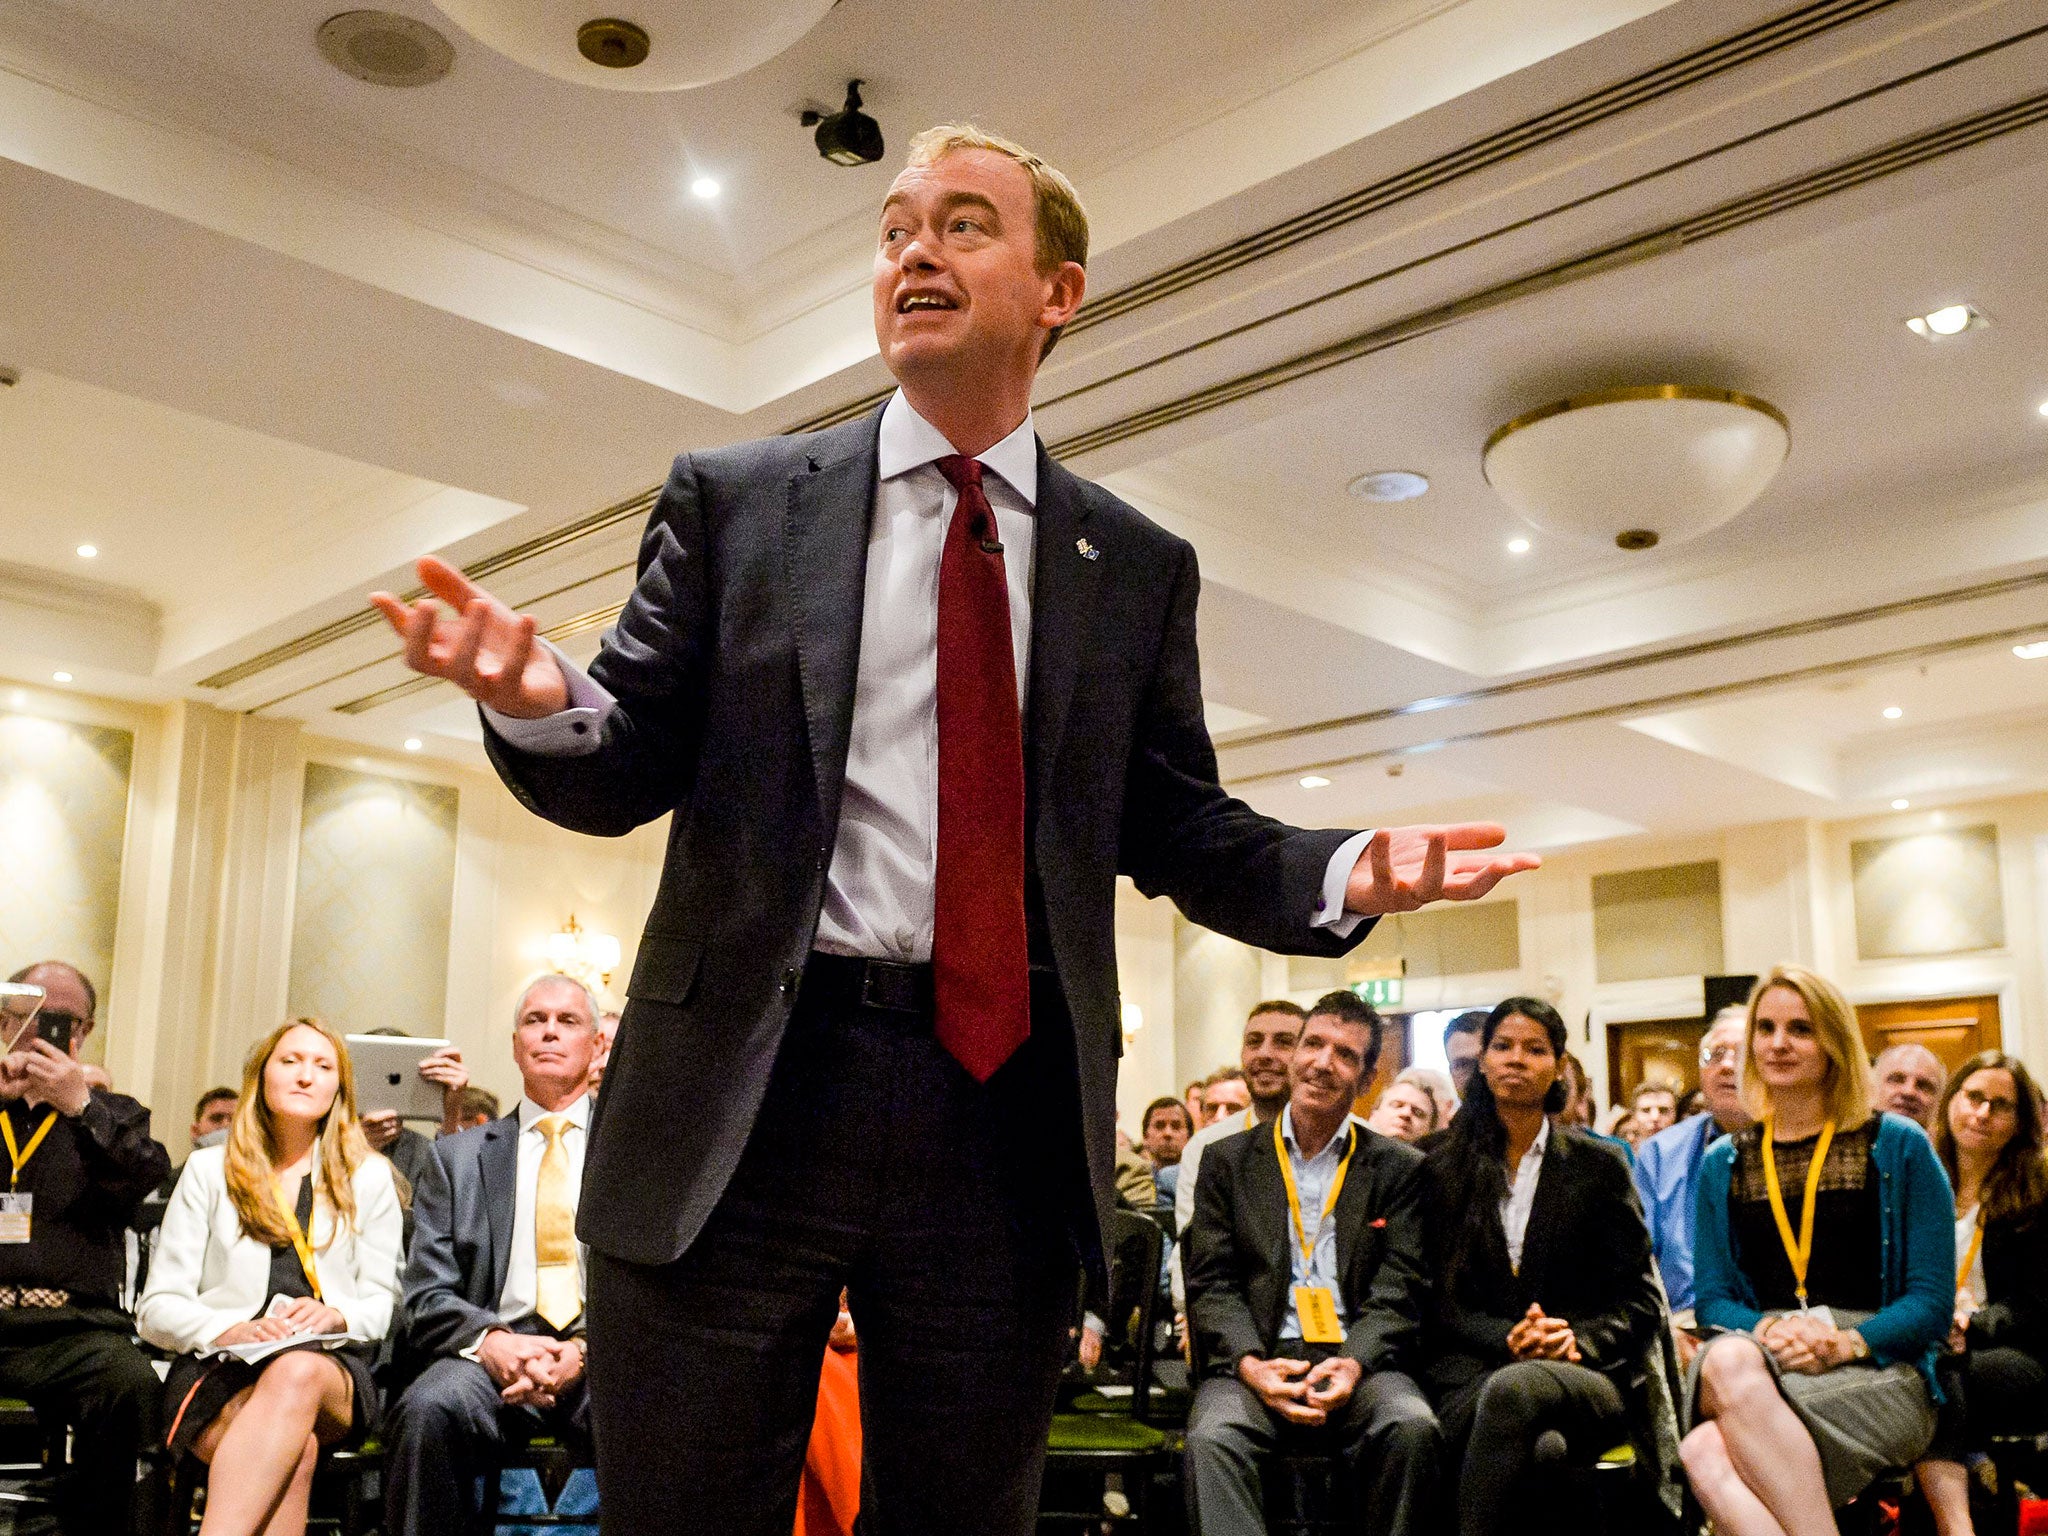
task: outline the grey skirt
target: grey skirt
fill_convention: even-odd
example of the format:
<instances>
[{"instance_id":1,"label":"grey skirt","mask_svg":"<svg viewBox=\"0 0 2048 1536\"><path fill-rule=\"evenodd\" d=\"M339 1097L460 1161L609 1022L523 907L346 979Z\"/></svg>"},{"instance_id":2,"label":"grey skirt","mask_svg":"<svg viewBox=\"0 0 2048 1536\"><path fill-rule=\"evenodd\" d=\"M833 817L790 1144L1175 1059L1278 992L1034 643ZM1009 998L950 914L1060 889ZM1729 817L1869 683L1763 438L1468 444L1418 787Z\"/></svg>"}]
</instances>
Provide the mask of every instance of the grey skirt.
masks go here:
<instances>
[{"instance_id":1,"label":"grey skirt","mask_svg":"<svg viewBox=\"0 0 2048 1536\"><path fill-rule=\"evenodd\" d=\"M1782 1371L1769 1350L1756 1345L1786 1400L1810 1434L1817 1449L1831 1506L1838 1508L1850 1501L1884 1471L1911 1466L1925 1454L1935 1432L1936 1414L1925 1381L1915 1366L1902 1362L1883 1367L1872 1361L1849 1363L1816 1376ZM1698 1420L1699 1376L1707 1350L1703 1348L1693 1359L1685 1380L1686 1429ZM1852 1329L1868 1319L1871 1314L1835 1309L1837 1326Z\"/></svg>"}]
</instances>

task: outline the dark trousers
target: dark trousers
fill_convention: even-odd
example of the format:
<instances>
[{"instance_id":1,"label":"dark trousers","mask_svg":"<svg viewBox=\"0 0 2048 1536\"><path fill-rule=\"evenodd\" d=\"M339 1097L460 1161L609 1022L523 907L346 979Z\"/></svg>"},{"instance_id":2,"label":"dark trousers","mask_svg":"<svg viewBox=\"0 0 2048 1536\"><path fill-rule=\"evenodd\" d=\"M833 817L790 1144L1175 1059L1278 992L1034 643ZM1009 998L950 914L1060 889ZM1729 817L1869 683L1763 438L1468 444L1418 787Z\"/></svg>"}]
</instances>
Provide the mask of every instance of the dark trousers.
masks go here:
<instances>
[{"instance_id":1,"label":"dark trousers","mask_svg":"<svg viewBox=\"0 0 2048 1536\"><path fill-rule=\"evenodd\" d=\"M1533 1465L1538 1437L1553 1430L1563 1437L1568 1455L1588 1461L1628 1438L1626 1409L1617 1387L1605 1376L1584 1366L1559 1361L1527 1360L1500 1367L1448 1394L1441 1407L1446 1441L1461 1452L1457 1488L1458 1528L1462 1536L1487 1536L1526 1524L1525 1481Z\"/></svg>"},{"instance_id":2,"label":"dark trousers","mask_svg":"<svg viewBox=\"0 0 2048 1536\"><path fill-rule=\"evenodd\" d=\"M1970 1452L1985 1451L1992 1436L2034 1434L2048 1428L2048 1371L2035 1357L2016 1348L1995 1347L1939 1356L1936 1373L1945 1399L1938 1411L1937 1432L1927 1454L1931 1458L1961 1462Z\"/></svg>"},{"instance_id":3,"label":"dark trousers","mask_svg":"<svg viewBox=\"0 0 2048 1536\"><path fill-rule=\"evenodd\" d=\"M592 1252L588 1268L594 1422L606 1536L789 1536L828 1337L844 1286L859 1335L864 1462L862 1528L876 1536L1022 1536L1033 1529L1053 1396L1076 1298L1076 1251L1017 1178L1020 1162L1037 1162L1039 1188L1061 1187L1057 1117L1031 1101L1033 1081L1058 1079L1036 1021L1033 1040L986 1085L978 1084L910 1017L863 1009L829 1012L799 1003L738 1170L702 1232L677 1262L644 1267Z\"/></svg>"},{"instance_id":4,"label":"dark trousers","mask_svg":"<svg viewBox=\"0 0 2048 1536\"><path fill-rule=\"evenodd\" d=\"M495 1475L508 1442L518 1444L543 1431L588 1444L589 1412L585 1380L574 1382L551 1410L503 1404L499 1389L482 1365L462 1358L441 1358L429 1365L395 1400L384 1427L385 1536L455 1536L479 1527L478 1478Z\"/></svg>"},{"instance_id":5,"label":"dark trousers","mask_svg":"<svg viewBox=\"0 0 2048 1536\"><path fill-rule=\"evenodd\" d=\"M153 1529L154 1517L146 1486L138 1487L138 1451L158 1441L164 1388L149 1363L131 1341L126 1318L112 1311L0 1309L0 1391L27 1399L46 1428L71 1425L72 1468L56 1489L58 1522L67 1536L107 1536Z\"/></svg>"},{"instance_id":6,"label":"dark trousers","mask_svg":"<svg viewBox=\"0 0 2048 1536\"><path fill-rule=\"evenodd\" d=\"M1191 1530L1202 1536L1264 1536L1260 1458L1282 1447L1326 1448L1343 1460L1354 1491L1353 1506L1365 1514L1363 1530L1373 1536L1417 1536L1437 1530L1441 1495L1441 1436L1437 1420L1420 1388L1405 1373L1382 1371L1361 1377L1357 1391L1333 1421L1311 1429L1286 1424L1236 1377L1211 1377L1201 1382L1189 1417L1184 1460L1184 1482Z\"/></svg>"}]
</instances>

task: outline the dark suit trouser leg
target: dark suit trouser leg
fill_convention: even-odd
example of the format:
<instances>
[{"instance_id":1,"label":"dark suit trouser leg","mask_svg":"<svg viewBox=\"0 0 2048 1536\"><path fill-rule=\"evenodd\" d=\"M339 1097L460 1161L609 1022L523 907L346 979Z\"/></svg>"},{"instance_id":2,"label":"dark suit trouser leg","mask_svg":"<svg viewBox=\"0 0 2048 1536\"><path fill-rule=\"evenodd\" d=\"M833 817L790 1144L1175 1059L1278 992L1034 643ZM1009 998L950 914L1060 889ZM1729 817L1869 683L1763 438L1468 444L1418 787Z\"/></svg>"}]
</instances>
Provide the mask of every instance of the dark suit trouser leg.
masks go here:
<instances>
[{"instance_id":1,"label":"dark suit trouser leg","mask_svg":"<svg viewBox=\"0 0 2048 1536\"><path fill-rule=\"evenodd\" d=\"M1545 1430L1559 1430L1574 1457L1595 1456L1627 1435L1625 1407L1612 1381L1587 1367L1556 1361L1519 1361L1494 1371L1476 1388L1458 1486L1458 1525L1462 1536L1490 1536L1520 1525L1514 1514L1515 1500L1531 1465L1534 1442Z\"/></svg>"},{"instance_id":2,"label":"dark suit trouser leg","mask_svg":"<svg viewBox=\"0 0 2048 1536\"><path fill-rule=\"evenodd\" d=\"M1191 1530L1198 1536L1265 1536L1260 1460L1278 1445L1280 1423L1250 1389L1234 1377L1209 1377L1200 1382L1190 1411L1183 1460L1183 1484Z\"/></svg>"},{"instance_id":3,"label":"dark suit trouser leg","mask_svg":"<svg viewBox=\"0 0 2048 1536\"><path fill-rule=\"evenodd\" d=\"M497 1464L504 1442L499 1391L482 1365L468 1360L443 1358L430 1364L393 1403L382 1436L386 1449L384 1475L386 1536L459 1536L474 1529L478 1522L477 1479Z\"/></svg>"},{"instance_id":4,"label":"dark suit trouser leg","mask_svg":"<svg viewBox=\"0 0 2048 1536\"><path fill-rule=\"evenodd\" d=\"M45 1328L31 1311L21 1327L0 1332L0 1389L26 1397L44 1425L71 1424L72 1467L57 1489L59 1527L70 1536L111 1536L153 1528L152 1501L137 1480L137 1452L158 1440L164 1388L149 1363L124 1333L84 1322L75 1327Z\"/></svg>"},{"instance_id":5,"label":"dark suit trouser leg","mask_svg":"<svg viewBox=\"0 0 2048 1536\"><path fill-rule=\"evenodd\" d=\"M799 1010L736 1174L700 1235L674 1264L642 1267L593 1252L589 1272L592 1407L606 1536L786 1536L792 1526L825 1345L842 1285L848 1289L859 1338L864 1440L863 1525L878 1536L1023 1536L1033 1525L1052 1397L1078 1273L1070 1245L1025 1214L1002 1154L1010 1120L991 1099L1001 1084L977 1085L929 1036L860 1014L830 1019Z\"/></svg>"},{"instance_id":6,"label":"dark suit trouser leg","mask_svg":"<svg viewBox=\"0 0 2048 1536\"><path fill-rule=\"evenodd\" d=\"M1363 1377L1357 1392L1337 1428L1352 1472L1358 1507L1366 1512L1368 1536L1415 1536L1439 1530L1443 1502L1443 1443L1437 1419L1420 1387L1404 1372L1382 1371Z\"/></svg>"}]
</instances>

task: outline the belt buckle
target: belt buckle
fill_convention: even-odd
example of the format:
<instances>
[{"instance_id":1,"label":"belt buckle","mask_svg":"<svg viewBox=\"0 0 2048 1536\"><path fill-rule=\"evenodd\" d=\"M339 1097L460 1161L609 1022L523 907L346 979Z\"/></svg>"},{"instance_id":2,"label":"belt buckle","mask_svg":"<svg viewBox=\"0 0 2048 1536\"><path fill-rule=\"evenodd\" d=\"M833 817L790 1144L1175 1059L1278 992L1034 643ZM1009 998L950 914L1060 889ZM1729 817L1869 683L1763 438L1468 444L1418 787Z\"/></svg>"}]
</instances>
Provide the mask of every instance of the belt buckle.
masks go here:
<instances>
[{"instance_id":1,"label":"belt buckle","mask_svg":"<svg viewBox=\"0 0 2048 1536\"><path fill-rule=\"evenodd\" d=\"M914 985L909 968L888 961L868 960L863 964L860 994L860 1006L898 1012L914 1011L914 999L906 999L905 993L914 993Z\"/></svg>"}]
</instances>

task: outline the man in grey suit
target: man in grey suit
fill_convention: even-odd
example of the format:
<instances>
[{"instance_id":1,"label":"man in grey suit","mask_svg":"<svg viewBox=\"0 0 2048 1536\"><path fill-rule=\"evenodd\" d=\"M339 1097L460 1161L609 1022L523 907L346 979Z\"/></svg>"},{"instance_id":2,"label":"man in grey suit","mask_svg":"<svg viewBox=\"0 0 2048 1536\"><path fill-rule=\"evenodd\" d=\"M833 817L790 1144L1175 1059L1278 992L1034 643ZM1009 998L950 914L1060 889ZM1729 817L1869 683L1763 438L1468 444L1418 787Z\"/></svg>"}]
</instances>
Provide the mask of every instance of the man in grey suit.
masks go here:
<instances>
[{"instance_id":1,"label":"man in grey suit","mask_svg":"<svg viewBox=\"0 0 2048 1536\"><path fill-rule=\"evenodd\" d=\"M418 1372L395 1402L385 1429L387 1536L454 1536L475 1524L478 1477L492 1474L505 1441L547 1431L588 1440L582 1264L572 1234L589 1114L587 1080L598 1042L595 1001L581 981L549 974L527 985L514 1012L513 1051L525 1087L521 1103L508 1115L432 1143L414 1192L416 1224L405 1273L396 1362L401 1374Z\"/></svg>"},{"instance_id":2,"label":"man in grey suit","mask_svg":"<svg viewBox=\"0 0 2048 1536\"><path fill-rule=\"evenodd\" d=\"M488 751L516 796L562 826L612 836L673 812L667 866L641 943L594 1133L580 1231L591 1247L593 1402L606 1531L784 1536L791 1525L821 1359L843 1285L861 1334L866 1526L880 1536L1018 1536L1029 1530L1079 1266L1098 1268L1113 1189L1114 1093L1120 1034L1112 906L1119 872L1209 927L1281 952L1341 954L1369 915L1482 892L1534 859L1463 854L1499 845L1500 827L1301 831L1258 814L1222 791L1203 719L1194 625L1199 579L1191 547L1049 459L1033 430L1029 393L1041 358L1083 300L1087 220L1067 180L1028 151L970 129L937 129L918 136L878 218L874 279L876 336L901 391L876 415L816 434L742 444L679 458L646 529L635 591L586 676L534 640L535 626L438 561L420 563L435 602L375 597L420 672L452 681L485 706Z\"/></svg>"}]
</instances>

